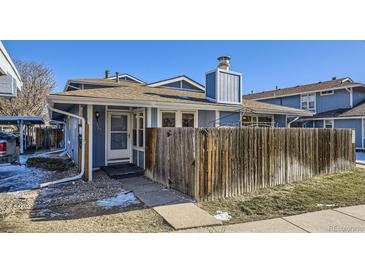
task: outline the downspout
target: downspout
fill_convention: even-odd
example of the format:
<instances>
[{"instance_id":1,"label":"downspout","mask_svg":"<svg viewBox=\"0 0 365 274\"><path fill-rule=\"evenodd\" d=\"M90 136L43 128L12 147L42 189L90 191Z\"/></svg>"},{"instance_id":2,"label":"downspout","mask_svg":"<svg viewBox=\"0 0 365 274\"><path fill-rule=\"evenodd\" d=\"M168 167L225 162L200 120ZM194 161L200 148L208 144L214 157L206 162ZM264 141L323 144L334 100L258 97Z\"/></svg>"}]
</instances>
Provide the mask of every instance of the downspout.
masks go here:
<instances>
[{"instance_id":1,"label":"downspout","mask_svg":"<svg viewBox=\"0 0 365 274\"><path fill-rule=\"evenodd\" d=\"M299 116L297 117L291 121L287 124L288 128L290 128L292 123L298 120L300 117Z\"/></svg>"},{"instance_id":2,"label":"downspout","mask_svg":"<svg viewBox=\"0 0 365 274\"><path fill-rule=\"evenodd\" d=\"M84 117L71 113L62 110L56 109L49 105L48 104L48 108L52 111L55 112L72 117L76 118L80 120L81 120L82 126L82 141L81 166L81 170L79 174L75 176L71 177L64 178L59 180L47 182L40 185L41 188L47 187L50 185L71 181L77 180L82 178L84 174L85 170L85 165L84 161L85 157L85 126L86 122Z\"/></svg>"}]
</instances>

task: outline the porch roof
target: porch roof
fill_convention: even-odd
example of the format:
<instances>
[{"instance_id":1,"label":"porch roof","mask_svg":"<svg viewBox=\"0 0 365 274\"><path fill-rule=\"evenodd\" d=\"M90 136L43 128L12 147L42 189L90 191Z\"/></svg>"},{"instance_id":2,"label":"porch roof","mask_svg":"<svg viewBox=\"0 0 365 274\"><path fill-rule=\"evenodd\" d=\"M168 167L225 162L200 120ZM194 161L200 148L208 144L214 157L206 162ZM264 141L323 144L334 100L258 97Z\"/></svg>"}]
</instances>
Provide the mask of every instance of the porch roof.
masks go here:
<instances>
[{"instance_id":1,"label":"porch roof","mask_svg":"<svg viewBox=\"0 0 365 274\"><path fill-rule=\"evenodd\" d=\"M281 114L297 116L312 116L313 113L298 109L275 105L249 100L243 100L243 104L225 104L213 102L206 97L205 93L187 91L183 90L176 90L165 88L161 88L135 85L133 86L128 86L108 88L80 90L70 91L59 93L49 95L50 101L57 102L82 103L97 104L101 105L106 104L121 104L134 106L138 105L142 107L152 106L153 107L163 107L167 105L183 108L187 107L193 109L208 109L232 111L245 111L255 113L262 113Z\"/></svg>"}]
</instances>

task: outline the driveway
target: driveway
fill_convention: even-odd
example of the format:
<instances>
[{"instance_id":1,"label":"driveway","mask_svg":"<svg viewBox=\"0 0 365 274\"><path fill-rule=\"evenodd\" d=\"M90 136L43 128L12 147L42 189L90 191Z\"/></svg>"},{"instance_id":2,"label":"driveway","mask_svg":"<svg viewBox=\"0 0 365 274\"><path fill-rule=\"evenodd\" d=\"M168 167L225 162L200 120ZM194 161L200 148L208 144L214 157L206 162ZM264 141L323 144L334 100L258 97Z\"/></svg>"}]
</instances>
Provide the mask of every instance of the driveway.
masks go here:
<instances>
[{"instance_id":1,"label":"driveway","mask_svg":"<svg viewBox=\"0 0 365 274\"><path fill-rule=\"evenodd\" d=\"M247 232L260 233L365 233L365 205L357 205L359 206L344 207L335 209L319 211L298 215L280 218L230 225L199 228L179 231L181 232L198 233L210 233L214 232L237 233Z\"/></svg>"}]
</instances>

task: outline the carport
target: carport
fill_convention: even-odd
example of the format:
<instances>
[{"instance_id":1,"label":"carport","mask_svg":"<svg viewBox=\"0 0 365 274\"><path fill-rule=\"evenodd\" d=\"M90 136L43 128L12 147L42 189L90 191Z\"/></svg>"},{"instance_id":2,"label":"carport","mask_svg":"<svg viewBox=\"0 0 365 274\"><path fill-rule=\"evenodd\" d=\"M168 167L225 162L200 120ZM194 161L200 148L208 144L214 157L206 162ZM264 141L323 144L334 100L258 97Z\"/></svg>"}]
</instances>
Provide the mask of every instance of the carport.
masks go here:
<instances>
[{"instance_id":1,"label":"carport","mask_svg":"<svg viewBox=\"0 0 365 274\"><path fill-rule=\"evenodd\" d=\"M26 137L25 139L24 137L29 135L31 128L35 125L40 125L45 124L45 123L42 117L38 116L0 116L0 127L6 125L13 125L17 126L19 130L19 135L20 151L21 155L27 147Z\"/></svg>"}]
</instances>

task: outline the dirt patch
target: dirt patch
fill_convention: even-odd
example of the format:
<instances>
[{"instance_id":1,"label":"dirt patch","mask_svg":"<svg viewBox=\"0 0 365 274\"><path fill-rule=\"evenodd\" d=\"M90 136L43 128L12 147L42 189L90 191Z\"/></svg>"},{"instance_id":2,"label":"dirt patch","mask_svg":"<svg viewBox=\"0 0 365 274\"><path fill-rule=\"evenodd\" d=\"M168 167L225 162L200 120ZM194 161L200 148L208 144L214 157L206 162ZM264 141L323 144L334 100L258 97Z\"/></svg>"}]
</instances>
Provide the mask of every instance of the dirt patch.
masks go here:
<instances>
[{"instance_id":1,"label":"dirt patch","mask_svg":"<svg viewBox=\"0 0 365 274\"><path fill-rule=\"evenodd\" d=\"M0 231L5 232L159 232L170 231L173 229L153 210L148 208L130 192L123 189L119 180L111 180L103 171L94 173L94 181L90 183L86 183L82 181L78 181L54 185L44 189L0 194Z\"/></svg>"},{"instance_id":2,"label":"dirt patch","mask_svg":"<svg viewBox=\"0 0 365 274\"><path fill-rule=\"evenodd\" d=\"M237 197L224 199L217 201L205 202L199 205L214 216L217 211L228 212L232 217L226 224L252 221L299 214L331 208L363 204L365 203L365 169L356 169L353 171L314 177L307 180L287 185L264 189Z\"/></svg>"}]
</instances>

